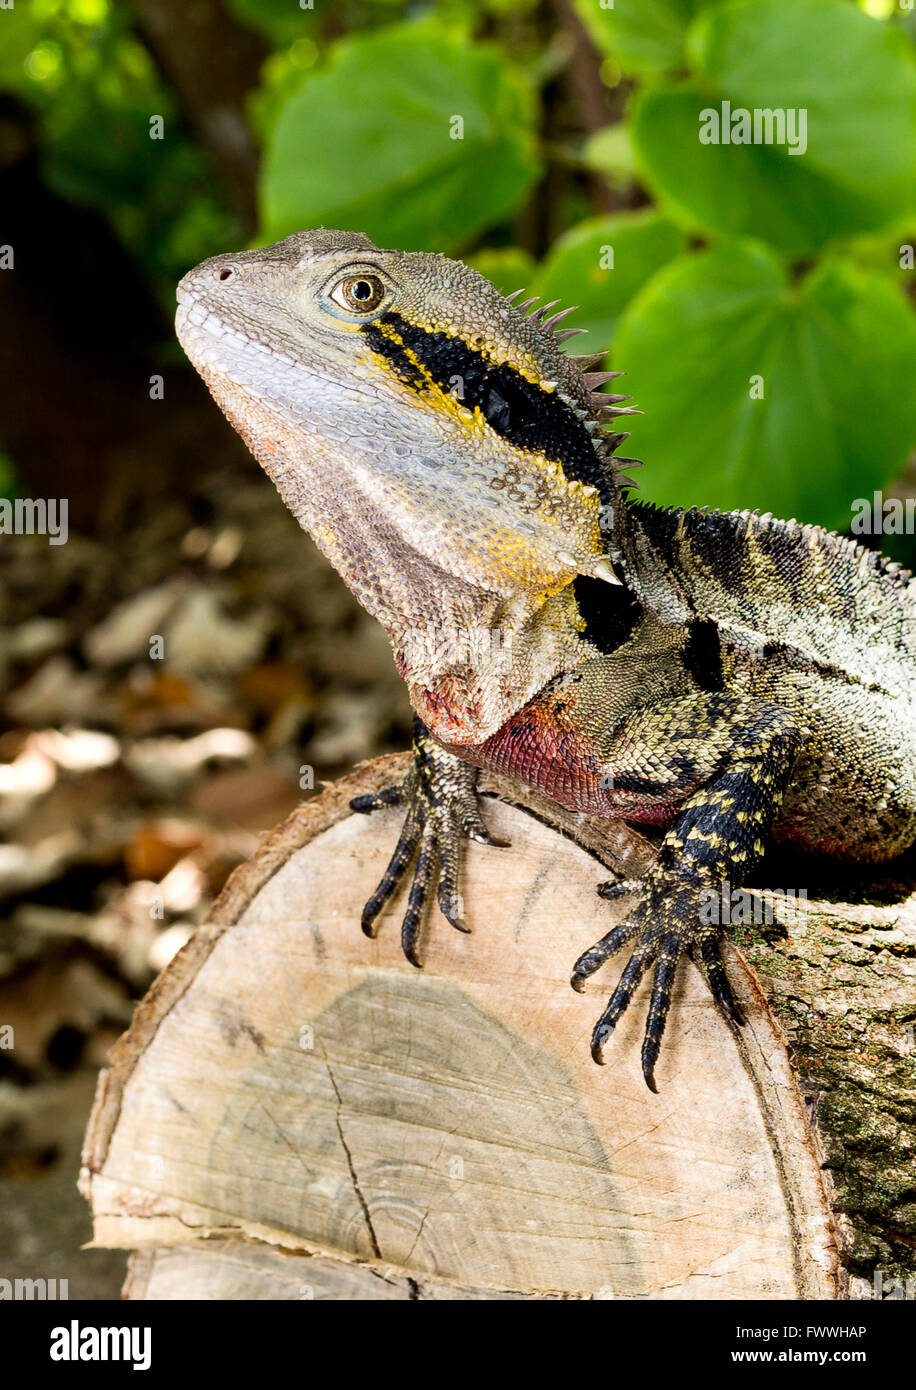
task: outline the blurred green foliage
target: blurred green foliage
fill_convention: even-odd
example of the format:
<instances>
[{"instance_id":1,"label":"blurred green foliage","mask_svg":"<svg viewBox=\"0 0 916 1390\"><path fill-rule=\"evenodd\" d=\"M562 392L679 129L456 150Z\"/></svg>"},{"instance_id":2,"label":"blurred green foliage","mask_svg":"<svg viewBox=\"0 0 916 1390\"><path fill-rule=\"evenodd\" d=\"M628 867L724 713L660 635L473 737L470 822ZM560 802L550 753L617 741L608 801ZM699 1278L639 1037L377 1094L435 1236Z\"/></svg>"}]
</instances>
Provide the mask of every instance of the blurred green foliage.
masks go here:
<instances>
[{"instance_id":1,"label":"blurred green foliage","mask_svg":"<svg viewBox=\"0 0 916 1390\"><path fill-rule=\"evenodd\" d=\"M634 106L632 126L637 152L655 191L698 231L758 237L794 256L817 250L836 237L888 225L911 200L916 173L916 71L905 37L839 0L735 0L706 8L686 34L685 50L691 78L654 85L642 92ZM700 112L727 100L732 108L805 110L805 148L794 154L786 144L702 145L697 138Z\"/></svg>"},{"instance_id":2,"label":"blurred green foliage","mask_svg":"<svg viewBox=\"0 0 916 1390\"><path fill-rule=\"evenodd\" d=\"M247 108L262 146L257 243L317 224L359 229L386 245L459 254L507 292L517 288L583 307L574 322L590 330L572 350L610 349L643 410L628 447L649 465L641 477L647 496L666 502L750 506L846 529L852 501L898 477L916 438L916 328L911 247L916 229L916 28L891 0L616 0L567 0L554 4L500 0L334 0L227 0L228 11L271 49ZM176 97L150 57L126 0L37 0L0 13L0 83L34 105L41 117L44 178L61 196L102 210L145 267L164 303L189 264L246 239L206 156L185 127ZM701 142L703 112L729 107L805 110L805 146ZM152 114L165 117L167 139L148 138Z\"/></svg>"},{"instance_id":3,"label":"blurred green foliage","mask_svg":"<svg viewBox=\"0 0 916 1390\"><path fill-rule=\"evenodd\" d=\"M469 44L431 22L341 40L328 64L285 102L272 129L265 158L261 190L265 234L274 241L309 224L369 229L381 244L411 250L434 248L450 252L468 245L473 235L511 215L530 189L541 168L535 149L535 105L532 85L508 65L498 47Z\"/></svg>"},{"instance_id":4,"label":"blurred green foliage","mask_svg":"<svg viewBox=\"0 0 916 1390\"><path fill-rule=\"evenodd\" d=\"M181 133L176 101L159 75L144 44L134 35L129 7L106 0L34 0L0 12L0 86L35 106L41 118L43 174L50 188L68 200L94 208L108 216L125 245L134 250L168 303L173 302L173 281L201 254L239 239L240 228L210 174L205 157L191 139ZM162 115L169 138L150 139L150 119Z\"/></svg>"},{"instance_id":5,"label":"blurred green foliage","mask_svg":"<svg viewBox=\"0 0 916 1390\"><path fill-rule=\"evenodd\" d=\"M15 471L11 460L0 450L0 496L5 497L13 495L15 476Z\"/></svg>"},{"instance_id":6,"label":"blurred green foliage","mask_svg":"<svg viewBox=\"0 0 916 1390\"><path fill-rule=\"evenodd\" d=\"M555 299L582 306L574 322L594 336L588 340L601 344L613 342L619 317L636 295L663 265L686 250L686 236L676 225L651 208L586 220L559 236L529 286L546 301Z\"/></svg>"}]
</instances>

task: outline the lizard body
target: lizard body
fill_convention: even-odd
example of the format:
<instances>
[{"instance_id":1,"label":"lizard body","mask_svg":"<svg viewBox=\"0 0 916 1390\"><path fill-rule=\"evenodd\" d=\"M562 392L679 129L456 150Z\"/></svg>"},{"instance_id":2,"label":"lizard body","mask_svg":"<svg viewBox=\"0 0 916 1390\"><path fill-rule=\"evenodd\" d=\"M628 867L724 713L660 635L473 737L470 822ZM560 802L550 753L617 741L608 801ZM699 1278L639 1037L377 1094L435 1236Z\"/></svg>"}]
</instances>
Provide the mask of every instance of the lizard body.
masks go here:
<instances>
[{"instance_id":1,"label":"lizard body","mask_svg":"<svg viewBox=\"0 0 916 1390\"><path fill-rule=\"evenodd\" d=\"M369 933L388 898L414 865L402 931L403 950L416 965L423 907L434 888L444 915L460 929L458 881L462 837L490 841L476 802L476 771L486 767L526 782L573 812L658 826L664 831L657 862L640 885L630 915L575 963L575 986L628 943L631 956L593 1035L593 1055L598 1059L645 972L654 971L642 1063L651 1088L678 960L689 953L729 1018L741 1021L720 957L721 928L699 912L704 893L752 876L772 839L869 862L890 858L916 839L916 581L893 563L819 528L757 515L658 508L635 502L615 451L627 436L615 430L624 398L603 392L609 373L590 374L563 350L559 318L503 297L475 272L442 256L379 250L364 236L317 229L267 248L212 258L180 282L177 331L190 359L293 511L366 608L385 626L416 714L413 767L405 783L354 803L358 810L403 803L408 814L390 865L362 918Z\"/></svg>"}]
</instances>

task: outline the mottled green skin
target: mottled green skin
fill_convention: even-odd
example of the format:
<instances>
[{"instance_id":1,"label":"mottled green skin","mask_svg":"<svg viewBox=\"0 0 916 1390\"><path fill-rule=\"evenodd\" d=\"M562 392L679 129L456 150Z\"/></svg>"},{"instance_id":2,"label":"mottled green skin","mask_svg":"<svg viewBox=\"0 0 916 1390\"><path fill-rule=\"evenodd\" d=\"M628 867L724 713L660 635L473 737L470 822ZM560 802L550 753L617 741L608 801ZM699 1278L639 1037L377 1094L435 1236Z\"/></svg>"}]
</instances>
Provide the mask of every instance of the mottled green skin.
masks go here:
<instances>
[{"instance_id":1,"label":"mottled green skin","mask_svg":"<svg viewBox=\"0 0 916 1390\"><path fill-rule=\"evenodd\" d=\"M654 970L642 1065L651 1088L678 960L689 953L729 1018L741 1021L720 957L721 929L701 912L709 891L747 881L773 839L870 862L892 857L916 838L916 586L908 574L828 532L753 514L664 511L633 503L613 452L625 436L602 433L621 408L559 348L563 335L535 312L527 316L473 272L442 257L377 250L365 237L321 230L297 235L271 248L212 259L187 276L180 287L179 337L219 403L277 485L290 507L387 631L417 714L414 767L404 785L354 803L359 811L404 802L408 815L390 866L362 919L369 933L388 898L415 862L402 933L405 953L415 965L425 901L435 886L445 917L464 930L458 909L459 842L488 838L475 805L476 768L487 767L524 781L572 811L657 825L665 831L659 854L626 919L574 965L576 987L625 943L633 945L629 961L594 1032L593 1055L598 1060L644 973ZM369 287L364 309L349 291Z\"/></svg>"},{"instance_id":2,"label":"mottled green skin","mask_svg":"<svg viewBox=\"0 0 916 1390\"><path fill-rule=\"evenodd\" d=\"M683 625L665 623L645 612L627 640L611 654L595 653L473 753L478 762L511 776L525 770L526 779L572 809L666 825L686 796L709 779L727 751L731 728L753 724L755 706L771 701L790 717L799 748L773 834L810 850L878 862L904 850L916 836L916 584L906 572L878 556L819 528L738 513L662 511L642 505L630 509L676 582L691 615ZM695 622L713 625L705 641L707 664L718 661L718 680L692 668L687 649ZM658 791L628 789L634 778L657 784ZM524 724L531 730L526 741L517 735Z\"/></svg>"}]
</instances>

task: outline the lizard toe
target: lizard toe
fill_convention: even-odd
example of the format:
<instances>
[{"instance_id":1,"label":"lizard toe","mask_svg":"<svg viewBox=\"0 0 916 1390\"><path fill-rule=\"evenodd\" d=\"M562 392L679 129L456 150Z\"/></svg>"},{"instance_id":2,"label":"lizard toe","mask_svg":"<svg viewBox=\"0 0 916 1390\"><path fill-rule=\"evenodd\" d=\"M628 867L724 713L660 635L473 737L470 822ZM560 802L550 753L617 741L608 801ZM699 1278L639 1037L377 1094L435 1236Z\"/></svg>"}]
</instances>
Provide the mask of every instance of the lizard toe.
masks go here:
<instances>
[{"instance_id":1,"label":"lizard toe","mask_svg":"<svg viewBox=\"0 0 916 1390\"><path fill-rule=\"evenodd\" d=\"M691 947L691 957L700 970L716 1002L725 1014L735 1025L740 1026L745 1022L743 1011L734 996L732 988L725 971L721 956L721 945L716 935L711 932L700 937Z\"/></svg>"},{"instance_id":2,"label":"lizard toe","mask_svg":"<svg viewBox=\"0 0 916 1390\"><path fill-rule=\"evenodd\" d=\"M636 934L639 924L637 918L631 917L616 926L598 942L581 955L574 965L570 980L572 987L579 992L583 992L587 979L594 973L629 940Z\"/></svg>"},{"instance_id":3,"label":"lizard toe","mask_svg":"<svg viewBox=\"0 0 916 1390\"><path fill-rule=\"evenodd\" d=\"M406 820L394 851L383 876L377 887L364 906L361 919L361 929L367 936L374 937L377 931L376 921L385 905L398 888L414 856L421 832L421 825L418 817L412 814Z\"/></svg>"}]
</instances>

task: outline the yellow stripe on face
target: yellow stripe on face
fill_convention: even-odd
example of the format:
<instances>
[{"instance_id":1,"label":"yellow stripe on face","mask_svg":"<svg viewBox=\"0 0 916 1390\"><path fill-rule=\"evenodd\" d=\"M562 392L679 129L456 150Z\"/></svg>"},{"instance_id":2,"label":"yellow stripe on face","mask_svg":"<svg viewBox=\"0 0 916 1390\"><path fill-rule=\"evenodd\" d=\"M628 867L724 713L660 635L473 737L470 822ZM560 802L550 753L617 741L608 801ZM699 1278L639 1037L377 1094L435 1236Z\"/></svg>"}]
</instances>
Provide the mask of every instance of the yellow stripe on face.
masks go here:
<instances>
[{"instance_id":1,"label":"yellow stripe on face","mask_svg":"<svg viewBox=\"0 0 916 1390\"><path fill-rule=\"evenodd\" d=\"M377 326L383 336L398 348L425 388L427 403L442 411L451 418L466 424L471 413L452 391L447 390L437 382L415 351L410 348L393 325L380 322ZM398 372L392 359L378 354L374 354L392 375L410 390L417 390L417 386L408 384Z\"/></svg>"},{"instance_id":2,"label":"yellow stripe on face","mask_svg":"<svg viewBox=\"0 0 916 1390\"><path fill-rule=\"evenodd\" d=\"M516 372L527 381L543 390L550 392L556 389L556 382L546 383L536 361L531 354L522 354L510 357L503 348L492 339L468 338L450 328L448 324L432 320L416 325L431 333L442 333L482 356L493 366L505 366Z\"/></svg>"},{"instance_id":3,"label":"yellow stripe on face","mask_svg":"<svg viewBox=\"0 0 916 1390\"><path fill-rule=\"evenodd\" d=\"M373 367L382 369L425 407L446 417L451 427L458 426L463 440L456 441L454 465L468 464L467 489L479 491L481 525L472 535L452 538L469 562L471 547L509 587L516 583L549 598L605 554L600 518L610 485L587 429L566 401L507 365L495 366L466 341L408 321L393 312L363 327ZM495 508L485 505L504 497L506 505ZM500 496L491 500L489 488Z\"/></svg>"}]
</instances>

